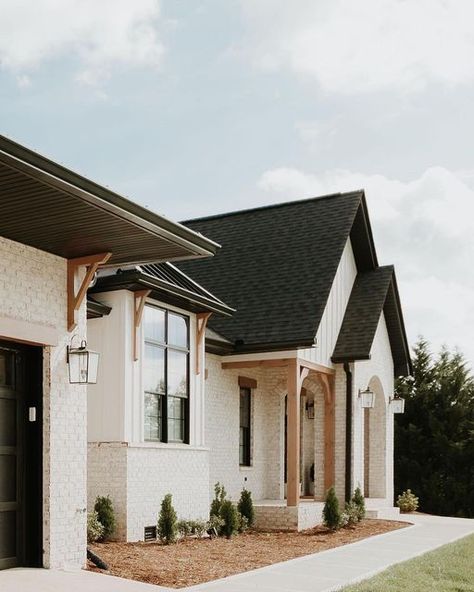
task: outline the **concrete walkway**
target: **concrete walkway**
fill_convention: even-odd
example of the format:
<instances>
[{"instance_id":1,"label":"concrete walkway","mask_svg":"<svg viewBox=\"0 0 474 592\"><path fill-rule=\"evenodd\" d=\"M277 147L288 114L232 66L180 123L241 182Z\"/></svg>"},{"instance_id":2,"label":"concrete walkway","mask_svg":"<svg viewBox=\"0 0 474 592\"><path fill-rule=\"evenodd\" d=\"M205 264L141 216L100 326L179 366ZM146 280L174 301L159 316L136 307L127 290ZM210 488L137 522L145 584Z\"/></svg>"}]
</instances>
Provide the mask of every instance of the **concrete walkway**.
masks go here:
<instances>
[{"instance_id":1,"label":"concrete walkway","mask_svg":"<svg viewBox=\"0 0 474 592\"><path fill-rule=\"evenodd\" d=\"M307 556L181 590L198 592L329 592L366 578L392 565L409 559L466 536L474 533L474 520L417 515L407 517L414 525L401 530L380 535L338 548ZM29 569L0 570L0 592L157 592L167 590L160 587L95 573L77 570L73 571Z\"/></svg>"}]
</instances>

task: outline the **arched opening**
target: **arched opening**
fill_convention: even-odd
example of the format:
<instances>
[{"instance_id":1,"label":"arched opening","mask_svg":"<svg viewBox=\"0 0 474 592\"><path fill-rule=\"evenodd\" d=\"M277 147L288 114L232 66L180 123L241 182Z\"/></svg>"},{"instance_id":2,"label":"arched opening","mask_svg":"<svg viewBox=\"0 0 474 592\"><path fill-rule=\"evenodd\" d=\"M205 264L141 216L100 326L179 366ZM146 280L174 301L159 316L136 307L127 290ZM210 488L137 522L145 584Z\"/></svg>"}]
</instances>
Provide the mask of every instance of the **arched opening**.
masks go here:
<instances>
[{"instance_id":1,"label":"arched opening","mask_svg":"<svg viewBox=\"0 0 474 592\"><path fill-rule=\"evenodd\" d=\"M386 424L387 404L381 382L379 378L375 376L370 381L368 386L375 394L375 406L371 409L364 409L364 493L365 497L376 498L386 498Z\"/></svg>"}]
</instances>

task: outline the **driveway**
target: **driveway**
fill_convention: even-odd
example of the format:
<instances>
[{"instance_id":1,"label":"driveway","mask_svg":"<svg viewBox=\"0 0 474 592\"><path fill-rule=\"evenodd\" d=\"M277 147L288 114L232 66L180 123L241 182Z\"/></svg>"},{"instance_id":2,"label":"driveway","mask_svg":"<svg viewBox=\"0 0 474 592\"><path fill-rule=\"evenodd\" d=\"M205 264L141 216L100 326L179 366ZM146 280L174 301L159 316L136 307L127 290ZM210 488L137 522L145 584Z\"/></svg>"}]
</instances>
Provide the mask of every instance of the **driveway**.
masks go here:
<instances>
[{"instance_id":1,"label":"driveway","mask_svg":"<svg viewBox=\"0 0 474 592\"><path fill-rule=\"evenodd\" d=\"M411 514L408 518L414 526L377 536L344 546L207 583L183 589L187 592L329 592L368 577L392 565L409 559L474 533L474 520ZM168 590L164 588L91 572L31 569L0 570L0 592L156 592Z\"/></svg>"}]
</instances>

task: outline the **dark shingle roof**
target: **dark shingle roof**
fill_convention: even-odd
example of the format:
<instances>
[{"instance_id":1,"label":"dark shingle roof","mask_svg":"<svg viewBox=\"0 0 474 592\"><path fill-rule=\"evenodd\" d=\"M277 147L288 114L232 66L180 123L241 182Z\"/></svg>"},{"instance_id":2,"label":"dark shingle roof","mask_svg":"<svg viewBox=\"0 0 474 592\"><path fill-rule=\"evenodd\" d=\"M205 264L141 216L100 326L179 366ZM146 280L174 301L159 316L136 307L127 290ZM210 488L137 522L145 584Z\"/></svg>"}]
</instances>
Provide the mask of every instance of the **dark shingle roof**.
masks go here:
<instances>
[{"instance_id":1,"label":"dark shingle roof","mask_svg":"<svg viewBox=\"0 0 474 592\"><path fill-rule=\"evenodd\" d=\"M210 318L209 326L237 345L238 351L254 351L309 345L313 343L346 241L355 227L363 239L357 242L361 261L364 257L373 263L375 254L367 233L367 222L361 208L365 210L365 199L362 191L326 196L187 221L185 225L222 245L221 249L212 260L181 262L178 266L235 309L235 314L229 319Z\"/></svg>"},{"instance_id":2,"label":"dark shingle roof","mask_svg":"<svg viewBox=\"0 0 474 592\"><path fill-rule=\"evenodd\" d=\"M338 338L332 358L333 362L340 362L364 359L369 359L374 338L381 314L384 312L391 346L396 375L411 373L411 366L402 319L398 302L398 293L393 266L385 266L358 274L354 283Z\"/></svg>"}]
</instances>

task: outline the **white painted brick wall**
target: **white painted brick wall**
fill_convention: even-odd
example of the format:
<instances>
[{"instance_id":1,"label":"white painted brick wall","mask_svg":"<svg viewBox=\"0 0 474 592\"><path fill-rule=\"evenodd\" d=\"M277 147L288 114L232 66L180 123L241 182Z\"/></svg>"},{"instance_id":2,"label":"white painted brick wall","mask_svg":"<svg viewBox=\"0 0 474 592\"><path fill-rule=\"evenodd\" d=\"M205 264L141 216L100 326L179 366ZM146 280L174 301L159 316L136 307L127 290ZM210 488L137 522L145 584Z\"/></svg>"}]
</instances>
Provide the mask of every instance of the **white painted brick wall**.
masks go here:
<instances>
[{"instance_id":1,"label":"white painted brick wall","mask_svg":"<svg viewBox=\"0 0 474 592\"><path fill-rule=\"evenodd\" d=\"M136 541L144 539L144 527L156 525L161 503L167 492L173 495L173 505L180 519L207 519L209 511L209 453L207 449L187 446L114 443L89 443L88 477L88 506L91 511L97 496L109 495L113 503L117 521L117 530L114 537L118 540Z\"/></svg>"},{"instance_id":2,"label":"white painted brick wall","mask_svg":"<svg viewBox=\"0 0 474 592\"><path fill-rule=\"evenodd\" d=\"M43 436L43 491L44 507L43 524L44 563L46 567L81 566L85 563L86 540L86 433L87 401L86 386L69 385L66 358L66 349L71 337L67 330L66 260L4 238L0 237L0 315L11 318L56 328L60 335L58 347L44 347L43 377L44 407ZM75 331L81 339L85 337L85 305L77 314L79 325Z\"/></svg>"}]
</instances>

